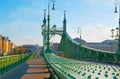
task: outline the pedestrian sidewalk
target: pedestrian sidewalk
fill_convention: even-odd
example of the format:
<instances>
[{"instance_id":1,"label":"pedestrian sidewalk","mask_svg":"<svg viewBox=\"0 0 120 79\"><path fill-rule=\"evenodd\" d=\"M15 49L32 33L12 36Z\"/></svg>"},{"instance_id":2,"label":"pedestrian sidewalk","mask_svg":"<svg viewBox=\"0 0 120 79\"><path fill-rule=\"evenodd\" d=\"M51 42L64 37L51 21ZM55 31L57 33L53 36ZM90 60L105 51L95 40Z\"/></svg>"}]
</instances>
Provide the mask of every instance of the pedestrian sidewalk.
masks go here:
<instances>
[{"instance_id":1,"label":"pedestrian sidewalk","mask_svg":"<svg viewBox=\"0 0 120 79\"><path fill-rule=\"evenodd\" d=\"M44 62L43 58L37 58L39 59L34 59L28 62L27 62L29 66L29 68L28 68L26 73L20 78L22 79L48 79L50 75L48 72L48 70L46 66L45 61Z\"/></svg>"},{"instance_id":2,"label":"pedestrian sidewalk","mask_svg":"<svg viewBox=\"0 0 120 79\"><path fill-rule=\"evenodd\" d=\"M41 57L39 58L33 59L27 62L28 63L23 63L23 64L8 72L1 76L0 75L0 79L49 79L50 73L49 75L48 70L45 63L44 59Z\"/></svg>"}]
</instances>

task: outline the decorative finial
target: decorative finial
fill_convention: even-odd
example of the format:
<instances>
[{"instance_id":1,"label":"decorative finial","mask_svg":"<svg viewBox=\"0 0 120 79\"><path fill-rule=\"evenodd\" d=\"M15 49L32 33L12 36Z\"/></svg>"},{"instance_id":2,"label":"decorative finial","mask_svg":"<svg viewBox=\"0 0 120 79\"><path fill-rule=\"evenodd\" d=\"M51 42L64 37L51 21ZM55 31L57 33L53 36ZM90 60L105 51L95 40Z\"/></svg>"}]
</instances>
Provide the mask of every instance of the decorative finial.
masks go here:
<instances>
[{"instance_id":1,"label":"decorative finial","mask_svg":"<svg viewBox=\"0 0 120 79\"><path fill-rule=\"evenodd\" d=\"M44 18L46 18L46 9L44 9Z\"/></svg>"},{"instance_id":2,"label":"decorative finial","mask_svg":"<svg viewBox=\"0 0 120 79\"><path fill-rule=\"evenodd\" d=\"M66 26L66 10L64 10L64 20L63 22Z\"/></svg>"},{"instance_id":3,"label":"decorative finial","mask_svg":"<svg viewBox=\"0 0 120 79\"><path fill-rule=\"evenodd\" d=\"M66 10L64 10L64 19L66 19Z\"/></svg>"},{"instance_id":4,"label":"decorative finial","mask_svg":"<svg viewBox=\"0 0 120 79\"><path fill-rule=\"evenodd\" d=\"M66 18L66 10L64 10L64 17L63 24L64 32L66 32L66 21L67 23Z\"/></svg>"}]
</instances>

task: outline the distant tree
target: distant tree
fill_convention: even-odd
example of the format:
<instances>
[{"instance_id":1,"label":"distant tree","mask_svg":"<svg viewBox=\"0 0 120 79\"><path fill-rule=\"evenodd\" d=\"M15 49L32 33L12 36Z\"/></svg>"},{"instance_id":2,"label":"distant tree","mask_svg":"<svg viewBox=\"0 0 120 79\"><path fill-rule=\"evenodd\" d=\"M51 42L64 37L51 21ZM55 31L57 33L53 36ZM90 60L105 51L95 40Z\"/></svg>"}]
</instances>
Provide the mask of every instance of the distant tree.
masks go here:
<instances>
[{"instance_id":1,"label":"distant tree","mask_svg":"<svg viewBox=\"0 0 120 79\"><path fill-rule=\"evenodd\" d=\"M23 54L27 53L25 48L22 46L18 46L20 47L15 47L13 50L14 54Z\"/></svg>"},{"instance_id":2,"label":"distant tree","mask_svg":"<svg viewBox=\"0 0 120 79\"><path fill-rule=\"evenodd\" d=\"M13 54L18 54L19 52L19 47L15 47L13 50Z\"/></svg>"},{"instance_id":3,"label":"distant tree","mask_svg":"<svg viewBox=\"0 0 120 79\"><path fill-rule=\"evenodd\" d=\"M22 46L20 46L19 49L19 54L23 54L27 52L26 51L24 47Z\"/></svg>"}]
</instances>

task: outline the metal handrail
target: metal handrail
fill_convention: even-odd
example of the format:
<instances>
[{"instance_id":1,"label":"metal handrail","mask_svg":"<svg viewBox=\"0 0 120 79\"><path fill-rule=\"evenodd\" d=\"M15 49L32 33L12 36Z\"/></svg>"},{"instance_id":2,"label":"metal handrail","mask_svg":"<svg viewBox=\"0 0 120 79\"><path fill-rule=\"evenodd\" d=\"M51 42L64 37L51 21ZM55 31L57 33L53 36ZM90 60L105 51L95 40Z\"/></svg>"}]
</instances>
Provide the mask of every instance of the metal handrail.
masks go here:
<instances>
[{"instance_id":1,"label":"metal handrail","mask_svg":"<svg viewBox=\"0 0 120 79\"><path fill-rule=\"evenodd\" d=\"M1 56L0 63L0 74L2 75L7 72L11 70L21 64L27 61L28 60L38 57L36 55L32 54L19 54L17 55L13 55L2 57Z\"/></svg>"}]
</instances>

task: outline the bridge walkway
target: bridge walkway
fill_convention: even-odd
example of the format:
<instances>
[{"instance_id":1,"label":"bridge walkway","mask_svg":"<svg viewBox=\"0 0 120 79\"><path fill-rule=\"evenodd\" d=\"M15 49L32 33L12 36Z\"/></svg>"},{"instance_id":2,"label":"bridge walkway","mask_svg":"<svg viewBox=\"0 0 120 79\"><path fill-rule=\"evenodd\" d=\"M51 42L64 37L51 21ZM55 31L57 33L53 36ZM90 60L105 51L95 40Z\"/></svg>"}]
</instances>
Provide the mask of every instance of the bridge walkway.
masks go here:
<instances>
[{"instance_id":1,"label":"bridge walkway","mask_svg":"<svg viewBox=\"0 0 120 79\"><path fill-rule=\"evenodd\" d=\"M0 76L0 79L49 79L50 73L49 75L48 70L45 63L44 59L41 57L39 58L38 58L31 60L26 63L23 63L23 64L8 72L3 75Z\"/></svg>"}]
</instances>

